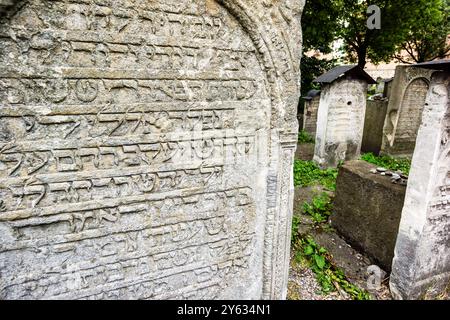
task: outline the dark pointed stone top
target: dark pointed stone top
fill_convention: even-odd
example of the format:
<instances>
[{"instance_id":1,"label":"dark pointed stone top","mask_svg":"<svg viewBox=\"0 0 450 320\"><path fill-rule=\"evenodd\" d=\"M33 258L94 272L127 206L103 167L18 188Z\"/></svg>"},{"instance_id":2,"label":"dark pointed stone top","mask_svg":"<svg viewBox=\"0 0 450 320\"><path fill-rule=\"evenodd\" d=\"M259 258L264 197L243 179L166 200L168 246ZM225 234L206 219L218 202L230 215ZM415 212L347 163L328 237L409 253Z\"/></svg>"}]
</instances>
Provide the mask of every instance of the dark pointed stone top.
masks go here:
<instances>
[{"instance_id":1,"label":"dark pointed stone top","mask_svg":"<svg viewBox=\"0 0 450 320\"><path fill-rule=\"evenodd\" d=\"M311 89L313 90L308 91L307 95L304 97L302 98L305 100L311 100L315 97L319 95L320 95L321 91L319 90Z\"/></svg>"},{"instance_id":2,"label":"dark pointed stone top","mask_svg":"<svg viewBox=\"0 0 450 320\"><path fill-rule=\"evenodd\" d=\"M349 76L354 79L360 79L364 80L369 84L376 84L377 82L367 73L360 67L356 65L345 65L339 66L334 68L315 79L313 82L322 83L331 83L340 78L344 76Z\"/></svg>"},{"instance_id":3,"label":"dark pointed stone top","mask_svg":"<svg viewBox=\"0 0 450 320\"><path fill-rule=\"evenodd\" d=\"M420 63L413 65L413 67L417 67L429 69L446 71L449 72L450 70L450 60L433 60L435 61L431 61Z\"/></svg>"}]
</instances>

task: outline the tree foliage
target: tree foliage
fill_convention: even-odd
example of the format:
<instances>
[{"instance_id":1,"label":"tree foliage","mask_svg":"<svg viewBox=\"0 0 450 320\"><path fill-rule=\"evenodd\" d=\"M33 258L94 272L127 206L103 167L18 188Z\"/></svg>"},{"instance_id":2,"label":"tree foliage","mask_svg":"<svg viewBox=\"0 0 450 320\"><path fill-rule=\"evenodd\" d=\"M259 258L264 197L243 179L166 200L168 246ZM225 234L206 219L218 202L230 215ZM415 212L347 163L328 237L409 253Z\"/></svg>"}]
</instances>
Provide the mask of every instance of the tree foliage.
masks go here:
<instances>
[{"instance_id":1,"label":"tree foliage","mask_svg":"<svg viewBox=\"0 0 450 320\"><path fill-rule=\"evenodd\" d=\"M307 93L312 89L320 89L320 86L314 83L313 84L313 80L322 74L326 72L335 66L337 62L336 60L331 60L321 59L314 57L305 56L302 58L301 69L302 74L301 81L301 86L302 96L306 96Z\"/></svg>"},{"instance_id":2,"label":"tree foliage","mask_svg":"<svg viewBox=\"0 0 450 320\"><path fill-rule=\"evenodd\" d=\"M342 49L346 56L346 60L350 62L356 62L363 68L368 60L375 64L382 62L390 62L395 57L400 58L399 51L408 52L409 57L401 62L420 62L443 57L450 52L450 48L445 41L450 32L449 21L449 0L306 0L302 21L305 53L313 49L325 54L332 52L332 43L339 38L343 41ZM302 95L306 94L310 89L315 88L312 80L335 65L338 61L331 61L314 57L305 56L302 61ZM377 5L381 10L381 30L371 30L367 28L367 10L370 5Z\"/></svg>"},{"instance_id":3,"label":"tree foliage","mask_svg":"<svg viewBox=\"0 0 450 320\"><path fill-rule=\"evenodd\" d=\"M340 9L340 2L336 0L307 0L305 6L303 13L302 20L303 37L304 41L304 51L314 50L324 54L329 54L332 50L332 44L338 34L339 26L338 18ZM313 57L305 55L302 59L301 69L302 75L302 96L304 96L312 89L320 88L311 82L316 78L333 67L337 61L324 58Z\"/></svg>"},{"instance_id":4,"label":"tree foliage","mask_svg":"<svg viewBox=\"0 0 450 320\"><path fill-rule=\"evenodd\" d=\"M417 17L409 32L407 40L399 46L399 52L394 56L397 60L403 63L416 63L430 61L439 58L444 58L450 54L450 46L448 43L447 38L450 33L450 0L428 0L427 2L418 4L416 8L417 13ZM406 58L403 53L407 54Z\"/></svg>"},{"instance_id":5,"label":"tree foliage","mask_svg":"<svg viewBox=\"0 0 450 320\"><path fill-rule=\"evenodd\" d=\"M344 49L348 56L350 61L357 61L360 66L364 67L369 58L374 64L384 61L389 62L398 50L399 46L407 41L410 34L410 30L422 13L421 9L431 0L361 0L357 1L353 0L338 0L343 1L342 20L344 24L340 29L339 35L344 41ZM367 28L367 8L371 5L377 5L381 10L381 29L377 29L371 30Z\"/></svg>"},{"instance_id":6,"label":"tree foliage","mask_svg":"<svg viewBox=\"0 0 450 320\"><path fill-rule=\"evenodd\" d=\"M341 6L340 0L307 0L304 9L302 19L302 24L304 43L303 43L305 51L312 50L317 50L325 54L331 52L331 45L337 36L340 25L339 18Z\"/></svg>"}]
</instances>

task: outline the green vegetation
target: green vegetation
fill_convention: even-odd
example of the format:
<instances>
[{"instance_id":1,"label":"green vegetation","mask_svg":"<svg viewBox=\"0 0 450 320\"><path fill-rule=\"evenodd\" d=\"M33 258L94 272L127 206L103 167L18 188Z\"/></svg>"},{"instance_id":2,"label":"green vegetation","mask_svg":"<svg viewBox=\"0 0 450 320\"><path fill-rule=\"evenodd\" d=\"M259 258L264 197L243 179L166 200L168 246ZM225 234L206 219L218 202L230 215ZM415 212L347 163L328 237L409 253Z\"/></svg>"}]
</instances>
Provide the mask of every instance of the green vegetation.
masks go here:
<instances>
[{"instance_id":1,"label":"green vegetation","mask_svg":"<svg viewBox=\"0 0 450 320\"><path fill-rule=\"evenodd\" d=\"M305 53L311 50L317 50L324 54L331 53L332 49L332 42L336 39L339 26L338 16L341 9L339 1L331 0L307 0L305 6L302 16L303 42L303 48ZM336 60L330 60L326 58L322 58L305 54L302 58L301 69L301 93L303 98L311 89L320 89L320 85L312 81L322 74L331 69L340 62Z\"/></svg>"},{"instance_id":2,"label":"green vegetation","mask_svg":"<svg viewBox=\"0 0 450 320\"><path fill-rule=\"evenodd\" d=\"M319 166L312 161L295 160L294 165L294 185L303 187L312 185L317 184L321 184L327 189L331 191L335 191L336 185L336 181L338 170L332 168L324 170L320 169Z\"/></svg>"},{"instance_id":3,"label":"green vegetation","mask_svg":"<svg viewBox=\"0 0 450 320\"><path fill-rule=\"evenodd\" d=\"M306 96L309 91L313 89L320 90L320 85L312 81L338 64L338 62L336 59L332 60L321 59L316 57L309 57L305 55L302 57L301 64L301 75L302 73L301 82L301 93L302 97ZM304 102L302 99L302 105Z\"/></svg>"},{"instance_id":4,"label":"green vegetation","mask_svg":"<svg viewBox=\"0 0 450 320\"><path fill-rule=\"evenodd\" d=\"M450 0L427 0L426 2L422 1L418 1L415 8L417 16L410 28L407 41L401 44L399 49L403 49L402 53L406 53L408 55L398 53L394 56L397 60L403 63L416 63L434 60L437 58L445 58L450 52L450 46L447 40L447 36L450 32Z\"/></svg>"},{"instance_id":5,"label":"green vegetation","mask_svg":"<svg viewBox=\"0 0 450 320\"><path fill-rule=\"evenodd\" d=\"M327 221L332 212L333 207L332 203L331 198L327 193L321 193L313 198L311 203L305 202L303 205L304 213L310 215L314 221L314 222L318 223L322 223Z\"/></svg>"},{"instance_id":6,"label":"green vegetation","mask_svg":"<svg viewBox=\"0 0 450 320\"><path fill-rule=\"evenodd\" d=\"M300 264L309 266L316 276L318 282L322 289L323 295L337 290L346 292L354 300L371 300L371 295L367 292L350 283L346 278L344 272L332 262L332 257L327 250L316 243L313 238L309 236L305 237L296 233L293 239L293 247L295 251L295 262Z\"/></svg>"},{"instance_id":7,"label":"green vegetation","mask_svg":"<svg viewBox=\"0 0 450 320\"><path fill-rule=\"evenodd\" d=\"M347 54L347 58L352 62L355 61L363 68L368 60L376 64L380 62L389 62L401 50L408 47L407 43L411 40L413 40L412 35L417 34L416 29L419 29L421 34L420 38L424 38L435 34L423 23L419 26L416 22L421 20L428 21L441 21L440 28L445 29L445 35L449 33L441 17L436 17L436 15L442 16L443 0L363 0L359 1L349 0L332 0L333 3L337 1L342 4L342 8L340 16L342 23L338 30L338 37L342 39L344 43L344 50ZM366 24L368 16L366 13L369 5L377 5L381 11L381 30L372 30L368 29Z\"/></svg>"},{"instance_id":8,"label":"green vegetation","mask_svg":"<svg viewBox=\"0 0 450 320\"><path fill-rule=\"evenodd\" d=\"M298 233L298 229L300 224L300 218L299 216L294 214L293 217L291 231L291 241L293 244Z\"/></svg>"},{"instance_id":9,"label":"green vegetation","mask_svg":"<svg viewBox=\"0 0 450 320\"><path fill-rule=\"evenodd\" d=\"M365 161L376 165L383 168L396 171L400 171L407 175L409 174L411 164L411 160L405 158L399 159L394 158L389 156L376 156L372 153L366 153L361 156L361 159Z\"/></svg>"},{"instance_id":10,"label":"green vegetation","mask_svg":"<svg viewBox=\"0 0 450 320\"><path fill-rule=\"evenodd\" d=\"M298 135L298 142L303 143L314 143L314 138L307 132L303 130L301 130Z\"/></svg>"}]
</instances>

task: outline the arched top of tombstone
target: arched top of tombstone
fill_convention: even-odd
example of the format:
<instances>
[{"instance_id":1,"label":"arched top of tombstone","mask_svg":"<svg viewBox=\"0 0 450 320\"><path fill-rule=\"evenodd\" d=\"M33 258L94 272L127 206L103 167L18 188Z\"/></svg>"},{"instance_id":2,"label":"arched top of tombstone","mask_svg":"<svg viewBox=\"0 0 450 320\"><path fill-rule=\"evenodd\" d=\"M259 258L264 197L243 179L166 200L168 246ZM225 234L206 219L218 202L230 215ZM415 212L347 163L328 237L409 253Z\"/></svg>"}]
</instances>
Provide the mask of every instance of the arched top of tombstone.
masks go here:
<instances>
[{"instance_id":1,"label":"arched top of tombstone","mask_svg":"<svg viewBox=\"0 0 450 320\"><path fill-rule=\"evenodd\" d=\"M413 67L423 68L428 69L444 71L450 72L450 60L445 60L441 59L443 60L437 60L420 63L413 65Z\"/></svg>"},{"instance_id":2,"label":"arched top of tombstone","mask_svg":"<svg viewBox=\"0 0 450 320\"><path fill-rule=\"evenodd\" d=\"M302 98L305 100L311 100L316 97L320 95L321 91L319 90L311 89L313 90L308 91L307 95L304 97Z\"/></svg>"},{"instance_id":3,"label":"arched top of tombstone","mask_svg":"<svg viewBox=\"0 0 450 320\"><path fill-rule=\"evenodd\" d=\"M272 115L271 122L273 126L282 127L288 131L295 127L297 107L300 88L300 67L302 36L301 27L301 15L305 0L284 0L280 1L268 0L194 0L192 6L198 3L205 3L206 7L213 11L219 5L224 8L240 25L240 29L247 33L254 45L260 58L260 62L267 79L266 85L272 100ZM13 15L22 9L24 4L33 0L0 0L0 27L2 18ZM295 32L287 32L287 30L295 30Z\"/></svg>"}]
</instances>

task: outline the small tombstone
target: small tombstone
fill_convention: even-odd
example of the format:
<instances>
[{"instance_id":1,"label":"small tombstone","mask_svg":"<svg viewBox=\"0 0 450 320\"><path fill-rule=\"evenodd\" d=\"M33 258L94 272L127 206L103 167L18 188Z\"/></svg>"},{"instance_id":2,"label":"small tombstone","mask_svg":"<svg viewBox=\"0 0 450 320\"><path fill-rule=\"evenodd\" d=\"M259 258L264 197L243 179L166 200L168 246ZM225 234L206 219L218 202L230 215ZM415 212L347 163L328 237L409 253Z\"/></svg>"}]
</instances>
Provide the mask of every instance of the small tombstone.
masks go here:
<instances>
[{"instance_id":1,"label":"small tombstone","mask_svg":"<svg viewBox=\"0 0 450 320\"><path fill-rule=\"evenodd\" d=\"M383 80L384 84L383 97L389 99L392 91L392 87L393 79L395 78L391 78Z\"/></svg>"},{"instance_id":2,"label":"small tombstone","mask_svg":"<svg viewBox=\"0 0 450 320\"><path fill-rule=\"evenodd\" d=\"M414 151L416 140L426 96L429 86L430 78L433 71L405 66L397 66L395 76L389 94L390 98L387 113L383 130L382 153L400 157L411 157Z\"/></svg>"},{"instance_id":3,"label":"small tombstone","mask_svg":"<svg viewBox=\"0 0 450 320\"><path fill-rule=\"evenodd\" d=\"M450 281L450 131L450 61L441 61L415 65L418 67L437 70L432 75L422 117L422 122L418 131L416 146L413 157L399 231L396 244L390 283L391 290L395 298L411 299L432 298L442 293Z\"/></svg>"},{"instance_id":4,"label":"small tombstone","mask_svg":"<svg viewBox=\"0 0 450 320\"><path fill-rule=\"evenodd\" d=\"M315 137L316 133L317 123L317 115L319 106L320 98L320 90L310 90L307 94L307 96L303 98L305 101L304 108L303 123L303 127L302 129L313 137Z\"/></svg>"},{"instance_id":5,"label":"small tombstone","mask_svg":"<svg viewBox=\"0 0 450 320\"><path fill-rule=\"evenodd\" d=\"M367 89L368 85L376 83L363 69L355 65L348 65L335 68L319 77L314 81L322 84L322 89L318 112L315 153L314 159L320 166L327 167L337 166L340 161L356 159L360 153L363 131L366 106Z\"/></svg>"}]
</instances>

